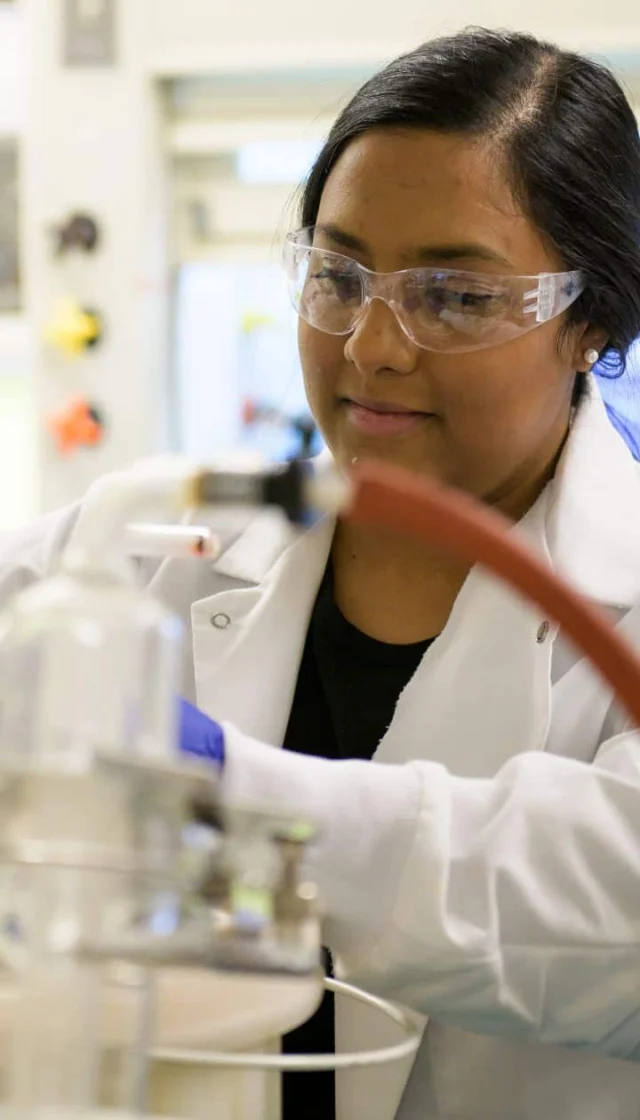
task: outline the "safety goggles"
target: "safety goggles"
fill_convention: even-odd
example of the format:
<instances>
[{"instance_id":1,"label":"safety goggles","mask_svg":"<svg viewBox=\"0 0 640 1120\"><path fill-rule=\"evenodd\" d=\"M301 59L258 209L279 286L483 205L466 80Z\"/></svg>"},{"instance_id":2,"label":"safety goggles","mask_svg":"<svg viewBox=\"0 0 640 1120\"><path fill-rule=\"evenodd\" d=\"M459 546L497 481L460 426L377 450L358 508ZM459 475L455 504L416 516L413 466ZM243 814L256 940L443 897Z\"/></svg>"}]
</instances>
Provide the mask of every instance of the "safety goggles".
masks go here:
<instances>
[{"instance_id":1,"label":"safety goggles","mask_svg":"<svg viewBox=\"0 0 640 1120\"><path fill-rule=\"evenodd\" d=\"M522 276L502 276L452 269L419 267L388 273L377 273L366 268L350 257L313 245L313 227L288 235L285 243L284 260L293 305L303 320L319 330L332 335L347 335L353 332L373 299L380 299L391 309L404 332L417 346L430 351L459 353L497 346L512 340L559 316L575 301L585 288L584 274L578 271Z\"/></svg>"}]
</instances>

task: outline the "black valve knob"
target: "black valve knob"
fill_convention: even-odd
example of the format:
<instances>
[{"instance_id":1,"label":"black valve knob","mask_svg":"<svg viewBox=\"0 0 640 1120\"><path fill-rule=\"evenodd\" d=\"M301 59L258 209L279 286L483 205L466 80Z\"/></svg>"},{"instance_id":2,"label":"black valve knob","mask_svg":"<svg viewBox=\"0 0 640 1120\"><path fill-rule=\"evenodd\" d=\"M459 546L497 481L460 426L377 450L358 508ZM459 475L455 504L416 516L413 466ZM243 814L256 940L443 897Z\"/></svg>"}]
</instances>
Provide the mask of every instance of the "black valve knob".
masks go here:
<instances>
[{"instance_id":1,"label":"black valve knob","mask_svg":"<svg viewBox=\"0 0 640 1120\"><path fill-rule=\"evenodd\" d=\"M63 223L55 228L56 246L57 255L63 255L70 251L78 250L87 253L91 253L97 248L100 238L100 231L97 221L88 214L79 212L72 215Z\"/></svg>"}]
</instances>

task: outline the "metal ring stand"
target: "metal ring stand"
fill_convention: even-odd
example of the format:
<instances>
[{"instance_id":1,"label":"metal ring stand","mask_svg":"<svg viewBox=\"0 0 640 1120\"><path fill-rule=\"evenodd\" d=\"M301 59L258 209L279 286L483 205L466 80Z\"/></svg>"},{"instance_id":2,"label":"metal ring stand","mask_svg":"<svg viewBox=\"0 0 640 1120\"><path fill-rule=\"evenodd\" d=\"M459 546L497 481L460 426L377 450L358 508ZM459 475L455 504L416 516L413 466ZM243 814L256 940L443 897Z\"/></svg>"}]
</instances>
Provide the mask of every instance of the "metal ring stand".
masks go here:
<instances>
[{"instance_id":1,"label":"metal ring stand","mask_svg":"<svg viewBox=\"0 0 640 1120\"><path fill-rule=\"evenodd\" d=\"M388 1002L341 981L325 978L325 988L337 994L352 998L380 1012L403 1029L406 1036L402 1042L379 1049L342 1054L292 1055L249 1053L234 1053L176 1048L152 1048L148 1055L151 1060L205 1067L257 1069L284 1072L303 1072L360 1068L390 1063L401 1059L416 1052L421 1038L422 1025L407 1012Z\"/></svg>"}]
</instances>

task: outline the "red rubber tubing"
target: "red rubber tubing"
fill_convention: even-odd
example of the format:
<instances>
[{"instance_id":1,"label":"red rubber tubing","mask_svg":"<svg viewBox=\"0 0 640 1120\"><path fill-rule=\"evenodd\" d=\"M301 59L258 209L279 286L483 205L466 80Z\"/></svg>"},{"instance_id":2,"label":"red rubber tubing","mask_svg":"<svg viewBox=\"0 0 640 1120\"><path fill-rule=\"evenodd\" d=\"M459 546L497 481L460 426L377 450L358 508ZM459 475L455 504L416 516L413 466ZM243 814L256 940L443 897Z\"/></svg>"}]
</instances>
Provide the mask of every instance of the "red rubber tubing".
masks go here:
<instances>
[{"instance_id":1,"label":"red rubber tubing","mask_svg":"<svg viewBox=\"0 0 640 1120\"><path fill-rule=\"evenodd\" d=\"M484 566L541 609L546 617L553 619L599 671L635 722L640 728L640 656L634 647L610 623L604 611L556 575L547 564L509 530L514 526L506 517L464 493L419 476L403 468L372 461L357 461L351 472L353 491L345 516L353 523L389 530L444 548L463 561Z\"/></svg>"}]
</instances>

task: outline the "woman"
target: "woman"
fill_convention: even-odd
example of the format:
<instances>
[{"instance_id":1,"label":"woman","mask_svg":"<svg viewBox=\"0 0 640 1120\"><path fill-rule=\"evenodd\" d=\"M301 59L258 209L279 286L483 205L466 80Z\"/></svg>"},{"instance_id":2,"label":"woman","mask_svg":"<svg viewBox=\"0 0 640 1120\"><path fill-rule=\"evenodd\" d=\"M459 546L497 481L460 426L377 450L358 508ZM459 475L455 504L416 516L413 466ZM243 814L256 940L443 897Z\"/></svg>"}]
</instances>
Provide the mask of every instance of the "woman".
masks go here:
<instances>
[{"instance_id":1,"label":"woman","mask_svg":"<svg viewBox=\"0 0 640 1120\"><path fill-rule=\"evenodd\" d=\"M193 656L185 666L184 692L224 728L211 750L223 758L226 796L293 808L320 820L323 834L311 861L327 909L326 940L349 976L432 1016L406 1087L386 1073L357 1101L338 1083L338 1115L401 1119L609 1120L637 1116L640 1072L630 1061L640 1040L636 903L640 745L599 683L543 618L481 572L387 534L327 522L286 548L259 517L209 571L165 562L152 586L192 624ZM300 234L288 244L288 268L300 315L300 350L309 402L330 450L343 469L366 455L398 463L467 491L515 519L532 546L587 595L608 607L633 639L640 642L640 477L631 455L608 421L589 372L600 356L623 356L640 329L640 149L635 118L614 77L594 63L522 35L474 31L427 44L375 75L342 112L305 186ZM20 539L5 562L11 587L46 571L73 521L69 513ZM564 1042L602 1052L561 1050Z\"/></svg>"}]
</instances>

